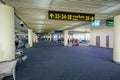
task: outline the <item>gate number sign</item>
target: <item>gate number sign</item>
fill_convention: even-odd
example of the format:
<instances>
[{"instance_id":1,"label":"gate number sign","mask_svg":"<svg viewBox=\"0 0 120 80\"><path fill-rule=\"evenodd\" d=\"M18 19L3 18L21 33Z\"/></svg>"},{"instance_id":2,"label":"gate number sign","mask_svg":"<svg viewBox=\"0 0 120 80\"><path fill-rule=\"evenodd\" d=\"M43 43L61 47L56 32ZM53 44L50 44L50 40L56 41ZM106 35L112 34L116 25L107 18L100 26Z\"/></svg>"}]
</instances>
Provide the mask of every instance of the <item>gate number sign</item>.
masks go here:
<instances>
[{"instance_id":1,"label":"gate number sign","mask_svg":"<svg viewBox=\"0 0 120 80\"><path fill-rule=\"evenodd\" d=\"M48 14L48 18L51 19L60 20L64 20L77 21L88 21L93 22L95 19L95 14L92 14L80 13L67 12L55 11L49 11Z\"/></svg>"}]
</instances>

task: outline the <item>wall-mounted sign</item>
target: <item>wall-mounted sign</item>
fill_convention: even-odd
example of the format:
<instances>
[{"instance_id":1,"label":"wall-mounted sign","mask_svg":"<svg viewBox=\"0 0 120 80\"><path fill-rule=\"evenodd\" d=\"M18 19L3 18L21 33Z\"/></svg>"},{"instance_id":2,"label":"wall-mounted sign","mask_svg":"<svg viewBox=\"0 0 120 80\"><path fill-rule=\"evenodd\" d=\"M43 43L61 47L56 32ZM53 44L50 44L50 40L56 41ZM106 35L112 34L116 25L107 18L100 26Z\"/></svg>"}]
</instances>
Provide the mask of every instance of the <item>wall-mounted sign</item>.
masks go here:
<instances>
[{"instance_id":1,"label":"wall-mounted sign","mask_svg":"<svg viewBox=\"0 0 120 80\"><path fill-rule=\"evenodd\" d=\"M54 33L62 33L64 31L60 30L55 30Z\"/></svg>"},{"instance_id":2,"label":"wall-mounted sign","mask_svg":"<svg viewBox=\"0 0 120 80\"><path fill-rule=\"evenodd\" d=\"M106 26L114 26L114 20L106 20Z\"/></svg>"},{"instance_id":3,"label":"wall-mounted sign","mask_svg":"<svg viewBox=\"0 0 120 80\"><path fill-rule=\"evenodd\" d=\"M92 26L95 27L99 27L100 25L100 21L98 20L94 20L96 21L92 22Z\"/></svg>"},{"instance_id":4,"label":"wall-mounted sign","mask_svg":"<svg viewBox=\"0 0 120 80\"><path fill-rule=\"evenodd\" d=\"M51 19L60 20L64 20L77 21L92 21L92 23L95 19L95 14L92 14L80 13L67 12L55 11L49 11L48 14L48 18Z\"/></svg>"}]
</instances>

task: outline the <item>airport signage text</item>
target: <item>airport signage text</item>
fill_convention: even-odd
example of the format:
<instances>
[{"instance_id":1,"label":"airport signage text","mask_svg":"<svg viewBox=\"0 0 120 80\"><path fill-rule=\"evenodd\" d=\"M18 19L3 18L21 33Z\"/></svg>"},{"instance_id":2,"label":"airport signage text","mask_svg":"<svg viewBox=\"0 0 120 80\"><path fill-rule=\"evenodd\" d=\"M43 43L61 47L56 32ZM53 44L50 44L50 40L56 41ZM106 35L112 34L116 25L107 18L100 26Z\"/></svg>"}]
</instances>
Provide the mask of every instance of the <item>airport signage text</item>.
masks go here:
<instances>
[{"instance_id":1,"label":"airport signage text","mask_svg":"<svg viewBox=\"0 0 120 80\"><path fill-rule=\"evenodd\" d=\"M67 12L55 11L49 11L48 14L48 18L51 19L60 20L64 20L77 21L88 21L93 22L95 19L95 14L92 14L80 13Z\"/></svg>"}]
</instances>

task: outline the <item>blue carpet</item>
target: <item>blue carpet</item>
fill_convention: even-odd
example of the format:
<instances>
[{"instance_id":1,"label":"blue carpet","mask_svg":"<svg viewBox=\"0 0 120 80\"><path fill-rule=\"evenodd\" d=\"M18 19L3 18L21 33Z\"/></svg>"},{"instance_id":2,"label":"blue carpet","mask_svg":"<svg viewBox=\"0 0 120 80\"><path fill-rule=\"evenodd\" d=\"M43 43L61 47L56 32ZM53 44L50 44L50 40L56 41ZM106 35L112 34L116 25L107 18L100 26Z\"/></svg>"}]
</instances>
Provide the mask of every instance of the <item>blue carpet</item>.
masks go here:
<instances>
[{"instance_id":1,"label":"blue carpet","mask_svg":"<svg viewBox=\"0 0 120 80\"><path fill-rule=\"evenodd\" d=\"M59 44L47 42L41 42L38 44L34 44L34 47L32 48L24 49L24 54L28 55L28 59L26 61L17 64L16 73L16 80L120 80L120 65L116 64L113 62L112 61L112 56L113 50L111 49L102 48L91 46L84 46L76 47L78 46L70 47L66 47L62 46ZM6 80L12 80L11 77L7 77L3 79Z\"/></svg>"}]
</instances>

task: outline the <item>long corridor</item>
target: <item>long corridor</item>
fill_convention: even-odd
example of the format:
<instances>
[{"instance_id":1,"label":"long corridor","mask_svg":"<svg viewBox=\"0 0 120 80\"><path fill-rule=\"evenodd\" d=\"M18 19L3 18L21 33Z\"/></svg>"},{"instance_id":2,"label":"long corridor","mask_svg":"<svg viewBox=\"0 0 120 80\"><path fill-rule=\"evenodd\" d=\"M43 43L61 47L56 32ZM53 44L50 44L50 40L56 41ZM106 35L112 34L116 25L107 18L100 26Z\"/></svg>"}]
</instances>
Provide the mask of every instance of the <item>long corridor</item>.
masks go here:
<instances>
[{"instance_id":1,"label":"long corridor","mask_svg":"<svg viewBox=\"0 0 120 80\"><path fill-rule=\"evenodd\" d=\"M102 48L91 46L84 46L76 47L78 46L70 47L65 47L60 45L60 44L48 42L41 42L38 44L34 44L34 47L30 48L24 49L24 54L28 56L28 58L26 61L17 64L16 75L16 80L120 80L120 65L113 62L112 61L112 49ZM12 80L12 77L7 77L3 79L6 80Z\"/></svg>"}]
</instances>

